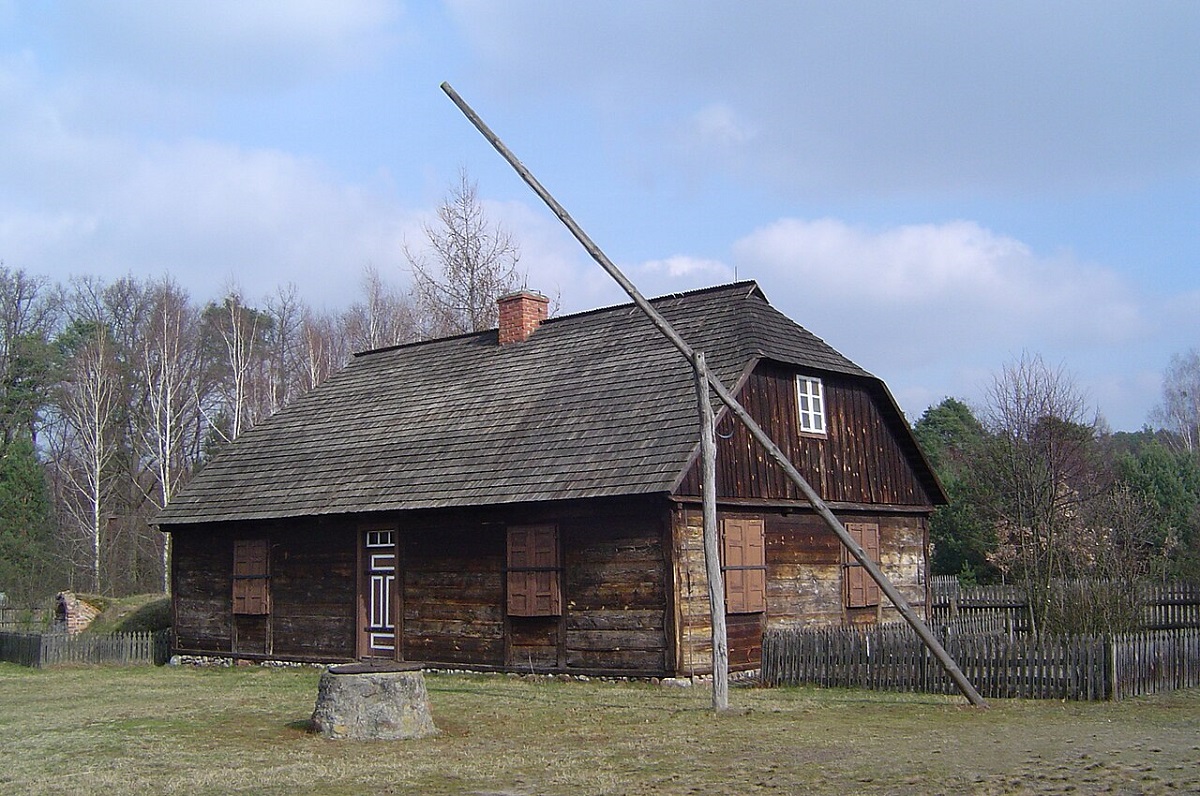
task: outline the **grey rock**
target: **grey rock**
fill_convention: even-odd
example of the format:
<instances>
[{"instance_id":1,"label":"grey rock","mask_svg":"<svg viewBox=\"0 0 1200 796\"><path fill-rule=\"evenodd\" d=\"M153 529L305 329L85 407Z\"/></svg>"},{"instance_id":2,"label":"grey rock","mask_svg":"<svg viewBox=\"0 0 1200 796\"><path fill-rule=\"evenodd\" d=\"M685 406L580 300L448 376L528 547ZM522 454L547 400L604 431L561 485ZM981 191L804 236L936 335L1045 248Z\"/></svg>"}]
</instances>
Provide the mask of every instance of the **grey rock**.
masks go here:
<instances>
[{"instance_id":1,"label":"grey rock","mask_svg":"<svg viewBox=\"0 0 1200 796\"><path fill-rule=\"evenodd\" d=\"M326 737L336 739L375 740L416 739L435 735L438 731L431 716L423 673L419 670L397 671L359 671L339 672L336 667L323 673L319 682L317 699L312 721L316 731Z\"/></svg>"}]
</instances>

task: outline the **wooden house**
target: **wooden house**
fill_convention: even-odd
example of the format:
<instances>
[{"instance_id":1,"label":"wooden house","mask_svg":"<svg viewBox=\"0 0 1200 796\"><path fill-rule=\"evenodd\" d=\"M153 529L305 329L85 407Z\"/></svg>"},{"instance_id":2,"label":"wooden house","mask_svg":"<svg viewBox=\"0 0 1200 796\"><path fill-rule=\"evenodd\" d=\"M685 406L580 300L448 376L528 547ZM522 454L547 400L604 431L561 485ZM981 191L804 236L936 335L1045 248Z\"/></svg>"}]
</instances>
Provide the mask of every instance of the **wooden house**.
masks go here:
<instances>
[{"instance_id":1,"label":"wooden house","mask_svg":"<svg viewBox=\"0 0 1200 796\"><path fill-rule=\"evenodd\" d=\"M320 661L384 658L481 669L645 676L691 675L710 669L710 629L699 498L697 409L690 366L633 305L625 305L546 320L546 297L524 291L501 299L500 329L366 352L319 388L242 436L205 467L157 520L171 536L175 648L181 654ZM944 495L885 385L773 308L755 283L742 282L653 300L779 444L914 606L926 605L928 516ZM718 486L731 666L757 667L764 627L878 622L895 612L792 485L723 410L718 419Z\"/></svg>"}]
</instances>

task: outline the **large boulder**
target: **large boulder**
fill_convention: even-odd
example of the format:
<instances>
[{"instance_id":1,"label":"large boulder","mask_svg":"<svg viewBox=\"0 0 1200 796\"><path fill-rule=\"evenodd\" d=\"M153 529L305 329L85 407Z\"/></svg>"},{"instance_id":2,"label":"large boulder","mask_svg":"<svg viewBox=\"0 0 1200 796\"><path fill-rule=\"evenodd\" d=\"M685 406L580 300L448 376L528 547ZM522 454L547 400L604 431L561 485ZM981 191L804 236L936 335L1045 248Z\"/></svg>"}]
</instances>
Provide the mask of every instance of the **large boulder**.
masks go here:
<instances>
[{"instance_id":1,"label":"large boulder","mask_svg":"<svg viewBox=\"0 0 1200 796\"><path fill-rule=\"evenodd\" d=\"M312 721L316 731L326 737L337 739L380 740L413 739L427 737L437 733L430 711L424 678L419 664L377 663L361 663L332 667L322 674Z\"/></svg>"}]
</instances>

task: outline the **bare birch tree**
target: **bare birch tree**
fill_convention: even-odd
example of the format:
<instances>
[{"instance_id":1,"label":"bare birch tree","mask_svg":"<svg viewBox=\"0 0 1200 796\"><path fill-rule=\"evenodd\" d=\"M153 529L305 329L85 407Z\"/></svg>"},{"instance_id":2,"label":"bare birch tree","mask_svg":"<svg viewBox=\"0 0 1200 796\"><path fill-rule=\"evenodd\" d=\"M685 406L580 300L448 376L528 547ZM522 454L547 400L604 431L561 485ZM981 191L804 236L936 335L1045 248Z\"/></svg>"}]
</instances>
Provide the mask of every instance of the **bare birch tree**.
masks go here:
<instances>
[{"instance_id":1,"label":"bare birch tree","mask_svg":"<svg viewBox=\"0 0 1200 796\"><path fill-rule=\"evenodd\" d=\"M1193 453L1200 449L1200 353L1194 348L1185 353L1173 355L1163 377L1162 402L1152 413L1152 420L1178 435L1180 443L1187 452Z\"/></svg>"},{"instance_id":2,"label":"bare birch tree","mask_svg":"<svg viewBox=\"0 0 1200 796\"><path fill-rule=\"evenodd\" d=\"M264 361L266 369L265 390L263 411L265 417L280 410L302 391L300 373L303 356L301 329L304 307L295 284L289 284L280 288L266 300L264 312L269 321L265 331Z\"/></svg>"},{"instance_id":3,"label":"bare birch tree","mask_svg":"<svg viewBox=\"0 0 1200 796\"><path fill-rule=\"evenodd\" d=\"M347 363L351 348L346 329L339 319L328 314L318 313L306 308L303 313L300 325L301 348L303 359L301 371L301 387L304 392L314 389Z\"/></svg>"},{"instance_id":4,"label":"bare birch tree","mask_svg":"<svg viewBox=\"0 0 1200 796\"><path fill-rule=\"evenodd\" d=\"M414 341L419 337L412 303L404 292L384 280L375 266L368 264L363 270L361 277L361 299L353 303L342 317L342 325L351 348L358 351L371 350Z\"/></svg>"},{"instance_id":5,"label":"bare birch tree","mask_svg":"<svg viewBox=\"0 0 1200 796\"><path fill-rule=\"evenodd\" d=\"M221 377L217 381L222 418L210 418L211 427L226 442L234 440L245 430L253 425L256 419L254 408L255 383L263 353L263 341L267 320L262 313L246 305L239 291L231 289L220 304L210 304L205 311L205 329L210 341L219 352Z\"/></svg>"},{"instance_id":6,"label":"bare birch tree","mask_svg":"<svg viewBox=\"0 0 1200 796\"><path fill-rule=\"evenodd\" d=\"M108 330L100 324L91 324L68 363L59 402L64 440L60 470L68 489L65 505L87 550L91 591L102 592L102 550L110 476L110 466L116 453L113 435L121 400L121 392Z\"/></svg>"},{"instance_id":7,"label":"bare birch tree","mask_svg":"<svg viewBox=\"0 0 1200 796\"><path fill-rule=\"evenodd\" d=\"M519 246L507 231L489 221L478 198L477 186L463 169L437 212L438 224L423 226L427 246L424 251L404 247L404 253L413 274L413 289L426 337L432 337L478 331L494 327L497 322L496 298L521 286L524 276L516 270L520 257Z\"/></svg>"},{"instance_id":8,"label":"bare birch tree","mask_svg":"<svg viewBox=\"0 0 1200 796\"><path fill-rule=\"evenodd\" d=\"M199 341L200 315L183 290L168 278L151 286L152 306L147 331L140 350L141 369L147 401L146 411L139 428L139 440L143 457L149 461L154 476L147 497L158 510L170 503L176 490L191 473L198 451L187 443L198 436L197 425L201 423L197 397L200 393L201 357ZM163 592L169 591L169 535L160 534Z\"/></svg>"}]
</instances>

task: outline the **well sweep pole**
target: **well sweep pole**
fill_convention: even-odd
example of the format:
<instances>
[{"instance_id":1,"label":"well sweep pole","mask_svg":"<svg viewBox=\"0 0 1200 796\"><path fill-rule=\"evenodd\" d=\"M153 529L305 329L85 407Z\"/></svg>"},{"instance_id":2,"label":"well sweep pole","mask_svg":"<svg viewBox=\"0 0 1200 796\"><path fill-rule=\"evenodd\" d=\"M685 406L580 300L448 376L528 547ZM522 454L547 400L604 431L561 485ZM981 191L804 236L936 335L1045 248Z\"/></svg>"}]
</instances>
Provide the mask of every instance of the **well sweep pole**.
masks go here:
<instances>
[{"instance_id":1,"label":"well sweep pole","mask_svg":"<svg viewBox=\"0 0 1200 796\"><path fill-rule=\"evenodd\" d=\"M963 695L975 706L986 707L986 702L923 621L880 569L853 538L790 460L725 387L719 379L709 371L708 380L715 393L800 490L826 524L838 537L842 544L877 584L937 659ZM659 313L544 187L447 82L440 87L462 112L571 232L595 261L618 283L658 329L684 356L690 363L694 363L695 351Z\"/></svg>"}]
</instances>

